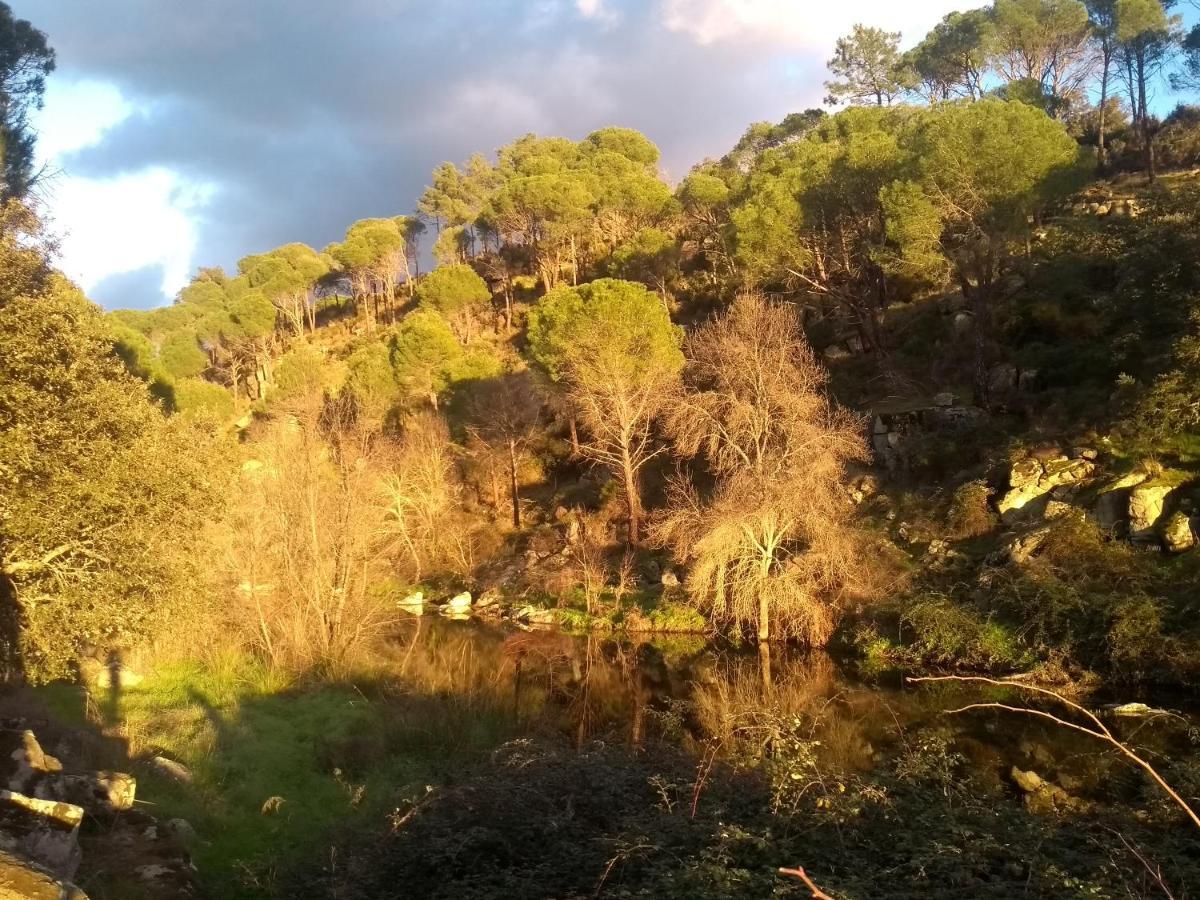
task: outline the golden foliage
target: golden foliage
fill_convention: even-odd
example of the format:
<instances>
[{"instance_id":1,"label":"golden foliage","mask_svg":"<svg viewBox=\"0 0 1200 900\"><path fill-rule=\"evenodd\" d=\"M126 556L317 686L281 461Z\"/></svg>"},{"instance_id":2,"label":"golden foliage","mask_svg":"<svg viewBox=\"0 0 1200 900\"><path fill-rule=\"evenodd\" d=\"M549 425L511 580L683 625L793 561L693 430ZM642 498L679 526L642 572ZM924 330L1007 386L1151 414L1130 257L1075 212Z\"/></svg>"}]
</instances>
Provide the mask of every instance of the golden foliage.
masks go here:
<instances>
[{"instance_id":1,"label":"golden foliage","mask_svg":"<svg viewBox=\"0 0 1200 900\"><path fill-rule=\"evenodd\" d=\"M669 407L664 422L681 455L700 455L715 478L715 487L703 497L688 480L676 479L671 485L669 510L655 523L656 540L673 548L679 562L691 565L687 585L693 600L710 608L714 618L740 626L755 626L760 639L790 635L813 645L824 645L833 632L841 598L862 588L865 578L861 540L849 523L850 510L843 484L847 462L867 456L857 420L832 404L824 392L826 376L803 337L795 310L749 293L738 298L726 315L698 329L686 342L685 388Z\"/></svg>"}]
</instances>

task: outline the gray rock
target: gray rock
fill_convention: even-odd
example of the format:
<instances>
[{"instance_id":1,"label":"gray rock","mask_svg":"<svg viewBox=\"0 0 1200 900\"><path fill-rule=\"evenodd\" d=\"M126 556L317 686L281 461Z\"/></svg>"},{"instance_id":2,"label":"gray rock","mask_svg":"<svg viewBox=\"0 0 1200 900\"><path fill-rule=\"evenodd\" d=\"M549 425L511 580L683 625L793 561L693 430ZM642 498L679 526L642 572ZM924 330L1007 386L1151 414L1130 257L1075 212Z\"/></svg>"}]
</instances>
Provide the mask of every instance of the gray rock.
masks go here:
<instances>
[{"instance_id":1,"label":"gray rock","mask_svg":"<svg viewBox=\"0 0 1200 900\"><path fill-rule=\"evenodd\" d=\"M184 764L160 755L151 758L147 764L153 771L160 775L182 784L190 784L194 778L191 772Z\"/></svg>"},{"instance_id":2,"label":"gray rock","mask_svg":"<svg viewBox=\"0 0 1200 900\"><path fill-rule=\"evenodd\" d=\"M15 792L5 790L0 792L0 849L25 856L64 878L71 878L77 869L81 854L78 842L78 831L85 811L80 807L60 801L38 799Z\"/></svg>"},{"instance_id":3,"label":"gray rock","mask_svg":"<svg viewBox=\"0 0 1200 900\"><path fill-rule=\"evenodd\" d=\"M51 775L56 775L62 771L61 763L55 758L45 753L31 730L0 730L0 783L6 789L20 793L33 794L37 785Z\"/></svg>"},{"instance_id":4,"label":"gray rock","mask_svg":"<svg viewBox=\"0 0 1200 900\"><path fill-rule=\"evenodd\" d=\"M678 587L680 584L680 579L673 569L667 568L662 573L660 577L660 582L663 587L670 588Z\"/></svg>"},{"instance_id":5,"label":"gray rock","mask_svg":"<svg viewBox=\"0 0 1200 900\"><path fill-rule=\"evenodd\" d=\"M1189 517L1181 511L1176 511L1166 521L1162 530L1164 545L1169 552L1176 553L1184 552L1193 548L1196 544L1196 538Z\"/></svg>"},{"instance_id":6,"label":"gray rock","mask_svg":"<svg viewBox=\"0 0 1200 900\"><path fill-rule=\"evenodd\" d=\"M58 781L61 788L53 797L47 795L44 799L61 799L80 806L93 815L106 814L131 809L135 800L137 781L132 775L118 772L99 771L91 773L61 775Z\"/></svg>"},{"instance_id":7,"label":"gray rock","mask_svg":"<svg viewBox=\"0 0 1200 900\"><path fill-rule=\"evenodd\" d=\"M174 818L167 821L164 827L167 833L179 840L185 843L193 841L197 838L197 833L191 824L186 820L182 818Z\"/></svg>"},{"instance_id":8,"label":"gray rock","mask_svg":"<svg viewBox=\"0 0 1200 900\"><path fill-rule=\"evenodd\" d=\"M1007 560L1016 564L1022 564L1028 561L1045 542L1051 532L1050 526L1043 525L1017 535L1005 543L1003 553Z\"/></svg>"}]
</instances>

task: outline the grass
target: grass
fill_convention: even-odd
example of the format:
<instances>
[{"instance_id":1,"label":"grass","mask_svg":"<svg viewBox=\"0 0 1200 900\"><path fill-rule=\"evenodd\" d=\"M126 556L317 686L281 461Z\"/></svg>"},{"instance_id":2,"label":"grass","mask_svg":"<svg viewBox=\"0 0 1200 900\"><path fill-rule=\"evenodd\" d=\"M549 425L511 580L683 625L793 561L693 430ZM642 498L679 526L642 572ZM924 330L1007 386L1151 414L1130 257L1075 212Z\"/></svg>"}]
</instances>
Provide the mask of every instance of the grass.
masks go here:
<instances>
[{"instance_id":1,"label":"grass","mask_svg":"<svg viewBox=\"0 0 1200 900\"><path fill-rule=\"evenodd\" d=\"M99 703L90 716L124 739L127 758L110 764L131 769L139 779L138 797L159 819L185 818L199 835L190 849L210 895L226 898L271 896L277 876L318 854L328 854L332 835L357 823L374 822L404 799L420 794L457 757L500 742L487 716L467 715L468 707L446 699L435 712L417 697L379 694L377 685L367 685L370 697L352 684L293 684L247 657L233 655L205 664L191 662L166 665L138 686ZM42 701L62 723L86 726L89 718L84 691L71 685L52 685L40 690ZM147 763L156 754L182 762L192 772L192 783L181 784L155 772ZM431 720L445 727L427 728Z\"/></svg>"}]
</instances>

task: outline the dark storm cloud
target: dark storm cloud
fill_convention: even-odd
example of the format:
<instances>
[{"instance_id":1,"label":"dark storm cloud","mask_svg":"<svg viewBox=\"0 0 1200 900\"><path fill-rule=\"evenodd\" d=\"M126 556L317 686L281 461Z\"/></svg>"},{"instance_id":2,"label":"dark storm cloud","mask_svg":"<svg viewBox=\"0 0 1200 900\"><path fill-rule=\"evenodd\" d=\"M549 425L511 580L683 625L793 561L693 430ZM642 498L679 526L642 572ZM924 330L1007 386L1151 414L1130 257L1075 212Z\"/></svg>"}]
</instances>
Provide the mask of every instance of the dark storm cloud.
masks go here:
<instances>
[{"instance_id":1,"label":"dark storm cloud","mask_svg":"<svg viewBox=\"0 0 1200 900\"><path fill-rule=\"evenodd\" d=\"M746 45L700 46L659 26L653 3L627 2L615 23L580 15L572 2L323 0L215 0L186 4L156 0L53 0L15 0L15 9L47 32L59 53L60 78L95 78L114 83L140 111L66 163L76 175L100 177L161 165L212 185L215 191L199 222L198 263L232 264L239 256L295 239L324 246L356 218L410 212L435 163L493 149L529 130L578 137L602 125L620 124L642 129L664 149L664 168L676 178L701 156L722 153L752 119L777 118L800 103L797 73L785 74L779 59Z\"/></svg>"},{"instance_id":2,"label":"dark storm cloud","mask_svg":"<svg viewBox=\"0 0 1200 900\"><path fill-rule=\"evenodd\" d=\"M139 309L150 309L163 304L162 286L164 271L162 264L153 264L137 270L110 275L95 285L89 293L93 300L106 308Z\"/></svg>"}]
</instances>

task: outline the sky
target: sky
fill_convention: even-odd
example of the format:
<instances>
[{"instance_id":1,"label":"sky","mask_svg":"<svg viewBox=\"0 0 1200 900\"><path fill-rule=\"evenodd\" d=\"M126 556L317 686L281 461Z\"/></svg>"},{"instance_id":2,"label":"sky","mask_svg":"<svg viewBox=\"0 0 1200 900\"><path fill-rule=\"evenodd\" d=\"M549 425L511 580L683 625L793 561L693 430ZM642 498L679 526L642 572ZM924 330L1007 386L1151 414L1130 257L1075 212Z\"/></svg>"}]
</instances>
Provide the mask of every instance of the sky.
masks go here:
<instances>
[{"instance_id":1,"label":"sky","mask_svg":"<svg viewBox=\"0 0 1200 900\"><path fill-rule=\"evenodd\" d=\"M979 5L946 0L335 0L8 0L15 13L46 32L59 57L37 122L42 157L52 175L40 189L61 244L60 267L96 301L109 308L147 308L167 303L200 265L235 266L238 258L296 240L321 249L356 219L410 213L436 164L495 149L529 131L578 138L606 124L639 128L660 146L665 175L674 181L702 158L724 154L749 123L820 105L832 44L858 22L903 32L905 46L916 42L948 11Z\"/></svg>"}]
</instances>

